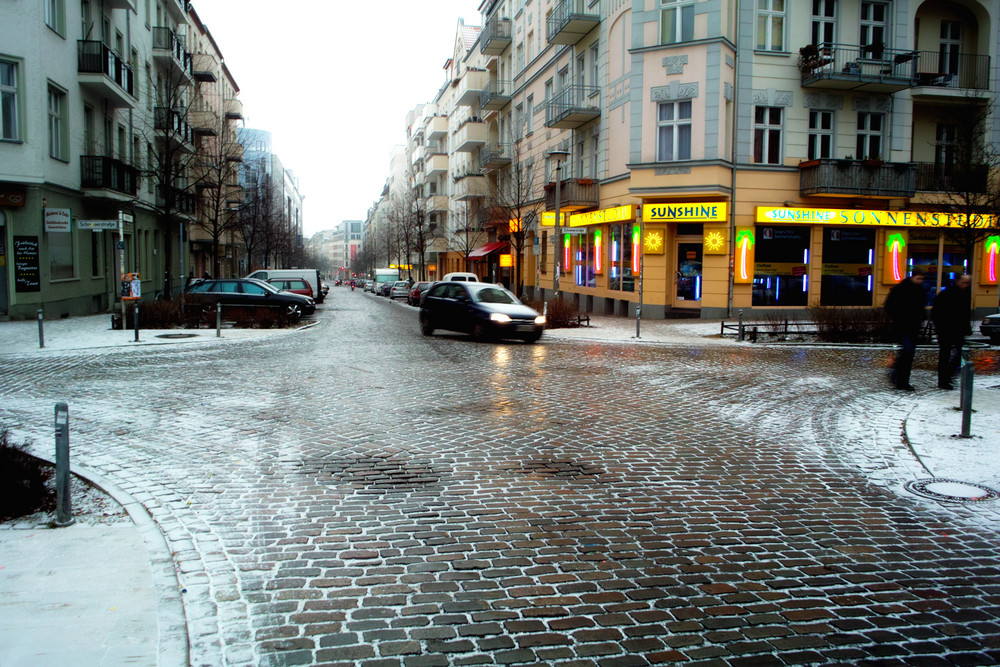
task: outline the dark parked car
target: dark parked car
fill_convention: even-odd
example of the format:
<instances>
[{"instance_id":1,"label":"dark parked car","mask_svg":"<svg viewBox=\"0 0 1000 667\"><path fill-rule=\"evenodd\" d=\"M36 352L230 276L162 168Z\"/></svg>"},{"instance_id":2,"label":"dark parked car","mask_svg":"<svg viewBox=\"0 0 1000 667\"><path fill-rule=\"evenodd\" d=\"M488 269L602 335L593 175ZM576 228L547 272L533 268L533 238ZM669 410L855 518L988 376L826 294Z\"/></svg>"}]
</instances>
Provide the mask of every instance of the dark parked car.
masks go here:
<instances>
[{"instance_id":1,"label":"dark parked car","mask_svg":"<svg viewBox=\"0 0 1000 667\"><path fill-rule=\"evenodd\" d=\"M315 302L311 298L298 294L280 291L269 283L256 279L234 278L206 279L191 285L184 295L185 303L212 310L218 302L224 306L261 306L270 307L280 310L281 314L294 322L303 316L312 314L315 310Z\"/></svg>"},{"instance_id":2,"label":"dark parked car","mask_svg":"<svg viewBox=\"0 0 1000 667\"><path fill-rule=\"evenodd\" d=\"M422 295L433 283L429 281L417 281L410 289L407 296L407 304L414 306L419 306L421 297Z\"/></svg>"},{"instance_id":3,"label":"dark parked car","mask_svg":"<svg viewBox=\"0 0 1000 667\"><path fill-rule=\"evenodd\" d=\"M419 317L421 332L425 335L431 335L437 329L469 333L479 340L495 338L519 338L533 343L541 337L546 319L533 309L521 303L512 293L500 286L484 283L456 282L440 282L432 284L421 300Z\"/></svg>"},{"instance_id":4,"label":"dark parked car","mask_svg":"<svg viewBox=\"0 0 1000 667\"><path fill-rule=\"evenodd\" d=\"M985 317L980 325L980 332L989 338L992 345L1000 345L1000 314L993 314Z\"/></svg>"}]
</instances>

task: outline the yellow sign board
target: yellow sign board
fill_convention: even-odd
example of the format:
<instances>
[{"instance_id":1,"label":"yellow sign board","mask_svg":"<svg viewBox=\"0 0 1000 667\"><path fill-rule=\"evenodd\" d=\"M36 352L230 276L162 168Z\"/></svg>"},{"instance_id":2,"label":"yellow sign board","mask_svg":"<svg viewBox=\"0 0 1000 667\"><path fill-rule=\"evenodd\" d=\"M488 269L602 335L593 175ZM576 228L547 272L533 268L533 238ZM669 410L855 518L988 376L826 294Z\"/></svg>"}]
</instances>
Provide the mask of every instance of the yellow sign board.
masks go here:
<instances>
[{"instance_id":1,"label":"yellow sign board","mask_svg":"<svg viewBox=\"0 0 1000 667\"><path fill-rule=\"evenodd\" d=\"M707 222L722 222L727 220L727 202L703 202L701 203L667 203L647 204L643 205L643 219L646 223L657 222L686 223Z\"/></svg>"},{"instance_id":2,"label":"yellow sign board","mask_svg":"<svg viewBox=\"0 0 1000 667\"><path fill-rule=\"evenodd\" d=\"M946 212L920 211L899 211L851 209L824 209L773 207L756 207L755 223L788 224L823 224L848 225L923 227L965 227L965 216L960 214L950 214ZM977 215L972 218L972 227L985 229L997 226L997 220L992 215Z\"/></svg>"},{"instance_id":3,"label":"yellow sign board","mask_svg":"<svg viewBox=\"0 0 1000 667\"><path fill-rule=\"evenodd\" d=\"M499 257L499 265L501 268L512 267L513 265L513 256L510 254L500 254Z\"/></svg>"},{"instance_id":4,"label":"yellow sign board","mask_svg":"<svg viewBox=\"0 0 1000 667\"><path fill-rule=\"evenodd\" d=\"M573 214L569 215L569 227L577 227L618 222L631 221L635 219L635 205L625 205L601 210ZM554 211L550 212L542 213L542 226L554 226L555 216ZM562 226L566 226L566 215L561 212Z\"/></svg>"}]
</instances>

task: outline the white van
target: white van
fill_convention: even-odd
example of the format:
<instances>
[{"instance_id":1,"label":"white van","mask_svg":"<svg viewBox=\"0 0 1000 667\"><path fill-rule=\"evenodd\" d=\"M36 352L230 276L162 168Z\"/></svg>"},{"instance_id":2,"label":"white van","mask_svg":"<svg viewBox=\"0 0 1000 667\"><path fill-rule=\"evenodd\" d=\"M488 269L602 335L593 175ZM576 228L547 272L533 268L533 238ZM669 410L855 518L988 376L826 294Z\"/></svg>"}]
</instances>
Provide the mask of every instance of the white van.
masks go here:
<instances>
[{"instance_id":1,"label":"white van","mask_svg":"<svg viewBox=\"0 0 1000 667\"><path fill-rule=\"evenodd\" d=\"M293 277L305 279L313 292L312 297L316 303L321 303L324 299L324 295L322 289L322 284L318 270L314 269L267 269L255 271L244 277L267 281L274 278L289 278Z\"/></svg>"},{"instance_id":2,"label":"white van","mask_svg":"<svg viewBox=\"0 0 1000 667\"><path fill-rule=\"evenodd\" d=\"M442 280L447 281L480 282L480 280L474 273L462 272L453 272L445 275Z\"/></svg>"}]
</instances>

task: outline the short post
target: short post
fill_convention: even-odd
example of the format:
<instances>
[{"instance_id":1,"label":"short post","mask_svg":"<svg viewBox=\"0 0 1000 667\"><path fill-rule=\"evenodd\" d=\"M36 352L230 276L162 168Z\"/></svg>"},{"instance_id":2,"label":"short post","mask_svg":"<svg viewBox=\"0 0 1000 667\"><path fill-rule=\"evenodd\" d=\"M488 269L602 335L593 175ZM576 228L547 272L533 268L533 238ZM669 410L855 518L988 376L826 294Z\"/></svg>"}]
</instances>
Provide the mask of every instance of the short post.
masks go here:
<instances>
[{"instance_id":1,"label":"short post","mask_svg":"<svg viewBox=\"0 0 1000 667\"><path fill-rule=\"evenodd\" d=\"M221 337L221 303L217 303L216 314L216 319L217 337Z\"/></svg>"},{"instance_id":2,"label":"short post","mask_svg":"<svg viewBox=\"0 0 1000 667\"><path fill-rule=\"evenodd\" d=\"M43 319L43 310L38 308L37 313L38 326L39 344L39 348L44 348L44 342Z\"/></svg>"},{"instance_id":3,"label":"short post","mask_svg":"<svg viewBox=\"0 0 1000 667\"><path fill-rule=\"evenodd\" d=\"M636 308L636 338L641 338L640 332L641 320L641 305L637 305Z\"/></svg>"},{"instance_id":4,"label":"short post","mask_svg":"<svg viewBox=\"0 0 1000 667\"><path fill-rule=\"evenodd\" d=\"M137 301L134 305L134 309L133 313L134 317L134 342L139 342L139 306Z\"/></svg>"},{"instance_id":5,"label":"short post","mask_svg":"<svg viewBox=\"0 0 1000 667\"><path fill-rule=\"evenodd\" d=\"M69 433L68 405L63 402L55 404L56 469L57 515L55 525L61 527L72 525L76 520L72 517L70 488Z\"/></svg>"},{"instance_id":6,"label":"short post","mask_svg":"<svg viewBox=\"0 0 1000 667\"><path fill-rule=\"evenodd\" d=\"M965 438L971 438L971 420L974 370L974 365L967 360L963 360L961 368L961 378L960 387L962 418L962 428L960 437Z\"/></svg>"},{"instance_id":7,"label":"short post","mask_svg":"<svg viewBox=\"0 0 1000 667\"><path fill-rule=\"evenodd\" d=\"M738 325L738 340L742 342L745 338L744 326L743 321L743 311L742 308L739 312Z\"/></svg>"}]
</instances>

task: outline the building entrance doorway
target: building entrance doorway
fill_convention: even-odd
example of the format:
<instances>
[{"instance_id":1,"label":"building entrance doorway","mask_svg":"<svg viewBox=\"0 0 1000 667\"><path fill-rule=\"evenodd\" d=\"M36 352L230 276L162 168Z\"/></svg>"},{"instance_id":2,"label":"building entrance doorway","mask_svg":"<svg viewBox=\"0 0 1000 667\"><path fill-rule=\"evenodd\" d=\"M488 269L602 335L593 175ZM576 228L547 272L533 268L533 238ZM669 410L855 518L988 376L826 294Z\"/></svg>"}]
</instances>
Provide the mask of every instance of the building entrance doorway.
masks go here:
<instances>
[{"instance_id":1,"label":"building entrance doorway","mask_svg":"<svg viewBox=\"0 0 1000 667\"><path fill-rule=\"evenodd\" d=\"M681 238L675 242L675 286L673 307L678 308L700 308L702 295L702 252L703 246L701 238L688 240Z\"/></svg>"}]
</instances>

